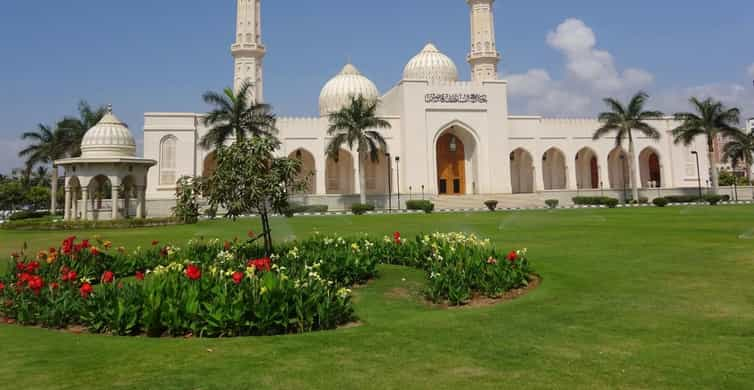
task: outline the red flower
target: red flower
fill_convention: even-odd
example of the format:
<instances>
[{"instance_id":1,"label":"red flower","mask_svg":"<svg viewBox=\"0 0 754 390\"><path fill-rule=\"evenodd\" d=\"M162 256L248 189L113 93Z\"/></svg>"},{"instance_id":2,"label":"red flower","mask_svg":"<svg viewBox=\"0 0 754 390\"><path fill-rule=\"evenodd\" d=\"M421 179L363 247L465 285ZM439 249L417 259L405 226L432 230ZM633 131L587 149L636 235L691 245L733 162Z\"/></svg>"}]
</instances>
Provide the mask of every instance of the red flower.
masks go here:
<instances>
[{"instance_id":1,"label":"red flower","mask_svg":"<svg viewBox=\"0 0 754 390\"><path fill-rule=\"evenodd\" d=\"M139 271L136 271L135 275L135 279L140 281L144 280L145 276L143 272Z\"/></svg>"},{"instance_id":2,"label":"red flower","mask_svg":"<svg viewBox=\"0 0 754 390\"><path fill-rule=\"evenodd\" d=\"M82 240L81 244L80 244L82 249L86 249L90 248L90 244L88 240Z\"/></svg>"},{"instance_id":3,"label":"red flower","mask_svg":"<svg viewBox=\"0 0 754 390\"><path fill-rule=\"evenodd\" d=\"M50 287L54 290L58 289L59 288L59 284L56 282L54 282L50 284Z\"/></svg>"},{"instance_id":4,"label":"red flower","mask_svg":"<svg viewBox=\"0 0 754 390\"><path fill-rule=\"evenodd\" d=\"M517 252L514 250L509 253L507 257L507 260L511 262L515 262L517 260L518 256Z\"/></svg>"},{"instance_id":5,"label":"red flower","mask_svg":"<svg viewBox=\"0 0 754 390\"><path fill-rule=\"evenodd\" d=\"M244 274L241 272L237 271L233 273L232 278L235 284L237 285L241 283L244 278Z\"/></svg>"},{"instance_id":6,"label":"red flower","mask_svg":"<svg viewBox=\"0 0 754 390\"><path fill-rule=\"evenodd\" d=\"M155 240L153 240L151 244L153 245L151 246L157 246L159 243L159 241Z\"/></svg>"},{"instance_id":7,"label":"red flower","mask_svg":"<svg viewBox=\"0 0 754 390\"><path fill-rule=\"evenodd\" d=\"M393 235L394 242L397 244L400 244L401 242L401 233L396 231Z\"/></svg>"},{"instance_id":8,"label":"red flower","mask_svg":"<svg viewBox=\"0 0 754 390\"><path fill-rule=\"evenodd\" d=\"M2 293L3 292L5 288L5 284L2 282L0 282L0 293Z\"/></svg>"},{"instance_id":9,"label":"red flower","mask_svg":"<svg viewBox=\"0 0 754 390\"><path fill-rule=\"evenodd\" d=\"M79 289L81 297L85 299L88 298L93 291L93 287L88 283L83 283Z\"/></svg>"},{"instance_id":10,"label":"red flower","mask_svg":"<svg viewBox=\"0 0 754 390\"><path fill-rule=\"evenodd\" d=\"M259 270L267 272L271 270L271 259L269 258L262 258L258 259L250 260L247 262L247 266L252 267L253 267L257 270Z\"/></svg>"},{"instance_id":11,"label":"red flower","mask_svg":"<svg viewBox=\"0 0 754 390\"><path fill-rule=\"evenodd\" d=\"M225 241L224 244L224 248L226 251L230 250L231 246L231 243L229 241Z\"/></svg>"},{"instance_id":12,"label":"red flower","mask_svg":"<svg viewBox=\"0 0 754 390\"><path fill-rule=\"evenodd\" d=\"M201 278L201 269L195 265L191 264L186 267L185 273L188 278L193 281L197 280Z\"/></svg>"},{"instance_id":13,"label":"red flower","mask_svg":"<svg viewBox=\"0 0 754 390\"><path fill-rule=\"evenodd\" d=\"M102 282L106 284L112 283L114 279L114 273L111 271L105 271L102 276Z\"/></svg>"},{"instance_id":14,"label":"red flower","mask_svg":"<svg viewBox=\"0 0 754 390\"><path fill-rule=\"evenodd\" d=\"M77 276L77 275L76 271L70 270L63 270L63 274L61 278L62 281L68 281L72 282L76 280Z\"/></svg>"},{"instance_id":15,"label":"red flower","mask_svg":"<svg viewBox=\"0 0 754 390\"><path fill-rule=\"evenodd\" d=\"M26 267L26 272L32 273L36 273L36 272L40 267L40 263L36 261L31 261Z\"/></svg>"},{"instance_id":16,"label":"red flower","mask_svg":"<svg viewBox=\"0 0 754 390\"><path fill-rule=\"evenodd\" d=\"M251 230L249 230L247 234L247 235L249 238L253 238L255 237L255 233Z\"/></svg>"},{"instance_id":17,"label":"red flower","mask_svg":"<svg viewBox=\"0 0 754 390\"><path fill-rule=\"evenodd\" d=\"M38 275L34 275L29 278L28 282L28 286L35 294L39 294L40 290L44 287L44 283L43 279L39 276Z\"/></svg>"},{"instance_id":18,"label":"red flower","mask_svg":"<svg viewBox=\"0 0 754 390\"><path fill-rule=\"evenodd\" d=\"M90 251L93 256L97 256L100 252L99 251L96 247L92 247L91 246Z\"/></svg>"},{"instance_id":19,"label":"red flower","mask_svg":"<svg viewBox=\"0 0 754 390\"><path fill-rule=\"evenodd\" d=\"M23 263L19 262L20 263L16 263L16 267L17 271L21 271L21 272L25 271L26 267L27 266Z\"/></svg>"}]
</instances>

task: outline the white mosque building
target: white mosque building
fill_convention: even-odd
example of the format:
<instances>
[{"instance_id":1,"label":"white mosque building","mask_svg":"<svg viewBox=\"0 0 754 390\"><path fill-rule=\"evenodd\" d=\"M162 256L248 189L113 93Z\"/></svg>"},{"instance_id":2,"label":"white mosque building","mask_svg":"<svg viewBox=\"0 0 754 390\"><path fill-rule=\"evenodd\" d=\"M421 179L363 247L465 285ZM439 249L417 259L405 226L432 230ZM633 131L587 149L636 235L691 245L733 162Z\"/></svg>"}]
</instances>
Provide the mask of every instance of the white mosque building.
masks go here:
<instances>
[{"instance_id":1,"label":"white mosque building","mask_svg":"<svg viewBox=\"0 0 754 390\"><path fill-rule=\"evenodd\" d=\"M331 209L344 208L358 200L359 184L355 151L343 149L337 162L326 156L328 115L344 106L354 94L379 100L378 115L392 124L392 129L382 131L388 149L378 163L367 162L365 168L369 201L381 206L388 204L388 194L402 193L402 200L424 196L448 205L461 204L464 199L480 207L479 199L498 199L502 202L541 204L542 199L557 198L564 202L576 195L608 195L621 198L630 185L627 151L615 145L614 139L591 140L593 133L600 125L596 118L551 118L515 115L508 111L508 82L499 77L498 68L501 57L496 39L492 0L466 0L470 11L470 50L467 58L471 71L471 81L459 80L457 65L433 44L428 44L406 64L395 86L383 93L352 64L346 64L339 73L325 83L319 97L319 117L280 117L277 122L282 148L279 154L302 159L305 171L313 174L307 193L302 196L301 202L329 205ZM199 141L207 131L202 122L203 113L145 113L144 158L158 162L148 173L146 198L152 215L165 213L174 203L176 180L182 176L207 176L214 170L214 151L200 148ZM704 157L698 170L694 150L705 156L706 146L701 142L690 146L674 145L670 131L679 124L668 118L652 123L664 134L659 140L644 138L636 139L636 171L643 195L650 197L662 190L664 194L697 187L699 171L704 179L709 168ZM235 87L246 81L253 84L254 99L263 101L263 61L266 49L262 41L260 0L238 0L236 41L231 50L235 60Z\"/></svg>"}]
</instances>

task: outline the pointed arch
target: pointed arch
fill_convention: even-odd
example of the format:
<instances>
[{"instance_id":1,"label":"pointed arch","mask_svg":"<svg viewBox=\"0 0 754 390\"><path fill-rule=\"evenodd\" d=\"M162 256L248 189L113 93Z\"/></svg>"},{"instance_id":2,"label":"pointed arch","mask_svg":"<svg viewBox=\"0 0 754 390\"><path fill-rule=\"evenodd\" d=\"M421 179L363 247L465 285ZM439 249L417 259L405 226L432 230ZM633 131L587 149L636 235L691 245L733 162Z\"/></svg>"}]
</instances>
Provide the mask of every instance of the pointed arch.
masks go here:
<instances>
[{"instance_id":1,"label":"pointed arch","mask_svg":"<svg viewBox=\"0 0 754 390\"><path fill-rule=\"evenodd\" d=\"M307 194L317 194L316 181L316 167L314 155L311 152L304 148L299 148L289 154L289 158L301 161L302 165L301 170L297 178L298 181L306 181L306 189L300 193Z\"/></svg>"},{"instance_id":2,"label":"pointed arch","mask_svg":"<svg viewBox=\"0 0 754 390\"><path fill-rule=\"evenodd\" d=\"M639 155L639 163L641 186L644 188L657 188L662 187L660 154L654 147L645 147Z\"/></svg>"},{"instance_id":3,"label":"pointed arch","mask_svg":"<svg viewBox=\"0 0 754 390\"><path fill-rule=\"evenodd\" d=\"M544 190L559 190L566 189L567 181L565 154L561 150L556 147L552 147L545 152L542 157L542 172L543 176Z\"/></svg>"},{"instance_id":4,"label":"pointed arch","mask_svg":"<svg viewBox=\"0 0 754 390\"><path fill-rule=\"evenodd\" d=\"M591 147L584 147L576 153L575 160L576 177L577 183L577 188L582 189L598 189L600 186L600 167L598 155Z\"/></svg>"},{"instance_id":5,"label":"pointed arch","mask_svg":"<svg viewBox=\"0 0 754 390\"><path fill-rule=\"evenodd\" d=\"M433 141L433 149L435 164L436 189L438 194L457 195L477 193L478 187L478 163L479 137L475 130L460 120L452 120L438 130Z\"/></svg>"},{"instance_id":6,"label":"pointed arch","mask_svg":"<svg viewBox=\"0 0 754 390\"><path fill-rule=\"evenodd\" d=\"M354 159L351 153L341 148L337 160L328 156L326 163L326 194L351 194L355 193L355 170Z\"/></svg>"},{"instance_id":7,"label":"pointed arch","mask_svg":"<svg viewBox=\"0 0 754 390\"><path fill-rule=\"evenodd\" d=\"M623 190L630 187L629 168L628 153L623 148L618 146L613 149L608 156L608 176L611 189L618 190Z\"/></svg>"},{"instance_id":8,"label":"pointed arch","mask_svg":"<svg viewBox=\"0 0 754 390\"><path fill-rule=\"evenodd\" d=\"M534 193L534 168L532 155L525 148L517 148L509 155L510 163L510 175L511 179L512 193L516 194L523 193Z\"/></svg>"},{"instance_id":9,"label":"pointed arch","mask_svg":"<svg viewBox=\"0 0 754 390\"><path fill-rule=\"evenodd\" d=\"M159 184L164 186L176 184L177 179L177 138L172 135L167 135L160 140L159 159Z\"/></svg>"}]
</instances>

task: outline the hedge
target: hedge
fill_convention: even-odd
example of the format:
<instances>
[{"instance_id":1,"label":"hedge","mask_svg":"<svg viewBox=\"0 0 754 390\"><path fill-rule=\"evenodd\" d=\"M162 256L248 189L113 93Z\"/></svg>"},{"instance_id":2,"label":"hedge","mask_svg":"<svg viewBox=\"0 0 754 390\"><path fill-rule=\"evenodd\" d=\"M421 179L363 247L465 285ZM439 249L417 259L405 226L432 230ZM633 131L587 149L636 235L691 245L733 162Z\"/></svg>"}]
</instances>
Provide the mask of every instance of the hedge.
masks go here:
<instances>
[{"instance_id":1,"label":"hedge","mask_svg":"<svg viewBox=\"0 0 754 390\"><path fill-rule=\"evenodd\" d=\"M351 206L351 210L354 215L361 215L365 214L370 211L374 211L376 207L370 204L366 204L356 203Z\"/></svg>"},{"instance_id":2,"label":"hedge","mask_svg":"<svg viewBox=\"0 0 754 390\"><path fill-rule=\"evenodd\" d=\"M572 198L574 204L579 205L607 205L612 202L615 198L604 197L576 197Z\"/></svg>"},{"instance_id":3,"label":"hedge","mask_svg":"<svg viewBox=\"0 0 754 390\"><path fill-rule=\"evenodd\" d=\"M428 214L434 212L435 205L431 202L427 200L410 200L406 202L406 208L409 210L419 210L423 211Z\"/></svg>"},{"instance_id":4,"label":"hedge","mask_svg":"<svg viewBox=\"0 0 754 390\"><path fill-rule=\"evenodd\" d=\"M24 221L10 221L0 225L0 228L6 230L37 230L46 231L69 230L115 229L127 228L150 227L157 227L182 224L177 219L173 217L167 218L129 219L110 221L52 221L46 220Z\"/></svg>"}]
</instances>

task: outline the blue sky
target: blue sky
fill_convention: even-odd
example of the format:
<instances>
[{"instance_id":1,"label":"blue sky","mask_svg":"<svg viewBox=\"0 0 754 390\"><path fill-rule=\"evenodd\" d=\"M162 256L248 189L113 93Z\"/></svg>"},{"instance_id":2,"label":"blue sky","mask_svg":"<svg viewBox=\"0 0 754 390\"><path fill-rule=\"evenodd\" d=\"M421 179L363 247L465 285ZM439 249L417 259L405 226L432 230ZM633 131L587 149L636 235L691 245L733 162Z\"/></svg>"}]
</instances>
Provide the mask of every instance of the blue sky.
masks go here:
<instances>
[{"instance_id":1,"label":"blue sky","mask_svg":"<svg viewBox=\"0 0 754 390\"><path fill-rule=\"evenodd\" d=\"M20 164L14 156L20 147L19 134L39 123L52 123L66 114L74 114L79 98L95 104L111 103L140 141L144 111L206 111L200 94L228 86L232 78L232 62L229 50L235 27L235 0L25 1L4 2L0 22L0 173ZM718 3L675 0L621 2L589 0L555 1L536 0L522 1L498 0L495 8L498 46L502 52L501 73L511 80L511 113L568 116L592 115L600 109L599 97L609 95L623 96L640 88L651 91L656 108L669 111L682 109L689 94L714 95L754 115L753 65L754 3L750 0L725 0ZM265 64L265 96L281 116L317 114L317 97L323 84L342 67L347 57L384 92L399 80L404 64L430 40L455 61L464 79L469 78L465 57L469 45L468 9L464 0L287 0L263 0L263 39L269 50Z\"/></svg>"}]
</instances>

